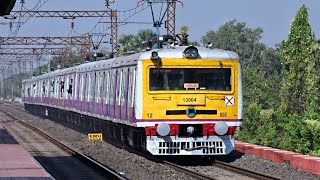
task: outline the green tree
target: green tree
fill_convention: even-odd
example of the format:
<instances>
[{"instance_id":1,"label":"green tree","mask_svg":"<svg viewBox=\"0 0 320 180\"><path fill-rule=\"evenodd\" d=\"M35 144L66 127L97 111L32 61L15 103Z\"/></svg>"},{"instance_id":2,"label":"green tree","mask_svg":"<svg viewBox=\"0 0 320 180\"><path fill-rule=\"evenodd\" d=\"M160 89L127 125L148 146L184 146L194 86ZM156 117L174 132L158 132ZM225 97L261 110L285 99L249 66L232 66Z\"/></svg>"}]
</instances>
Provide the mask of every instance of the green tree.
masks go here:
<instances>
[{"instance_id":1,"label":"green tree","mask_svg":"<svg viewBox=\"0 0 320 180\"><path fill-rule=\"evenodd\" d=\"M120 35L119 40L119 45L123 47L124 48L124 52L129 51L137 50L135 49L137 48L135 42L134 38L135 40L135 35L131 34L127 34L129 35Z\"/></svg>"},{"instance_id":2,"label":"green tree","mask_svg":"<svg viewBox=\"0 0 320 180\"><path fill-rule=\"evenodd\" d=\"M237 22L236 19L228 22L222 26L216 31L211 31L207 32L205 36L202 37L201 42L204 44L211 42L215 48L219 48L233 51L238 53L243 63L254 63L260 60L259 57L262 51L266 49L265 45L259 42L261 38L263 32L261 28L252 29L247 27L245 22Z\"/></svg>"},{"instance_id":3,"label":"green tree","mask_svg":"<svg viewBox=\"0 0 320 180\"><path fill-rule=\"evenodd\" d=\"M278 108L278 94L279 88L281 67L278 49L270 48L260 42L261 37L263 32L261 28L254 29L247 27L246 23L233 20L228 22L215 31L209 31L201 40L202 44L212 43L214 48L219 48L233 51L239 54L242 67L243 79L244 111L244 119L243 128L240 134L240 139L249 142L265 145L270 145L274 147L278 147L279 141L273 137L283 130L276 119L276 114L274 110Z\"/></svg>"},{"instance_id":4,"label":"green tree","mask_svg":"<svg viewBox=\"0 0 320 180\"><path fill-rule=\"evenodd\" d=\"M123 54L124 52L131 51L140 52L143 48L143 43L152 38L156 36L156 33L149 29L143 29L139 31L137 35L132 34L126 35L121 35L119 38L120 50L121 50L120 54Z\"/></svg>"},{"instance_id":5,"label":"green tree","mask_svg":"<svg viewBox=\"0 0 320 180\"><path fill-rule=\"evenodd\" d=\"M242 65L244 93L245 104L256 103L261 104L263 109L271 108L277 108L270 105L277 105L277 93L279 90L279 75L281 68L279 54L277 49L270 48L260 42L263 30L260 28L253 29L246 26L246 23L242 22L237 22L236 20L232 20L223 25L216 31L210 31L205 34L200 41L204 44L211 42L214 48L219 48L233 51L239 54L241 63Z\"/></svg>"},{"instance_id":6,"label":"green tree","mask_svg":"<svg viewBox=\"0 0 320 180\"><path fill-rule=\"evenodd\" d=\"M312 48L315 43L315 39L312 33L310 24L309 24L307 8L303 5L298 12L291 26L288 38L287 40L283 42L281 49L281 59L283 67L283 74L281 90L281 106L283 111L289 114L296 113L300 115L304 114L306 110L315 111L316 105L319 105L319 85L320 85L318 61L316 59Z\"/></svg>"}]
</instances>

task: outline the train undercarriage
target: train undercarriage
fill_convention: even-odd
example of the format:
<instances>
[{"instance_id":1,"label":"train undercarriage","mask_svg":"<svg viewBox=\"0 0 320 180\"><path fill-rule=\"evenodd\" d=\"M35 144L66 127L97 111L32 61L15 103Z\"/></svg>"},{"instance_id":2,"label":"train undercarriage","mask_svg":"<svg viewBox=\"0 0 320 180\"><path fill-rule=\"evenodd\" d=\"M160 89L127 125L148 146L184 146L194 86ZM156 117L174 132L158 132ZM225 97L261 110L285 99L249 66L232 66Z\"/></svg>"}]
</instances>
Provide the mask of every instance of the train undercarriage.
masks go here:
<instances>
[{"instance_id":1,"label":"train undercarriage","mask_svg":"<svg viewBox=\"0 0 320 180\"><path fill-rule=\"evenodd\" d=\"M25 109L31 113L35 115L40 117L49 119L55 122L68 127L72 129L85 134L94 133L102 133L103 137L103 140L114 145L119 147L119 145L124 146L130 147L140 151L146 151L146 138L144 128L139 128L106 120L101 119L97 117L94 117L67 110L63 110L58 108L39 105L29 104L25 104Z\"/></svg>"}]
</instances>

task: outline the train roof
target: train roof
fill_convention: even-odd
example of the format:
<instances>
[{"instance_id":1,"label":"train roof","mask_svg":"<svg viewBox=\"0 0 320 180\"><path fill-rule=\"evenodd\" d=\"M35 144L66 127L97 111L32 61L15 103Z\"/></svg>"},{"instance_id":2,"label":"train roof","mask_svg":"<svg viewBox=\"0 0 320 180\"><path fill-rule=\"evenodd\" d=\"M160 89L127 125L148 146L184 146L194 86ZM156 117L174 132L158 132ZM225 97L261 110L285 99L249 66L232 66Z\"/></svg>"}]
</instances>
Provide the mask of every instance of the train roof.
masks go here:
<instances>
[{"instance_id":1,"label":"train roof","mask_svg":"<svg viewBox=\"0 0 320 180\"><path fill-rule=\"evenodd\" d=\"M137 61L141 61L150 59L152 51L157 51L160 58L184 58L183 51L190 46L177 46L172 48L166 49L157 49L127 56L123 56L110 59L106 59L94 62L90 62L73 67L63 69L59 69L49 73L42 75L24 81L22 82L27 82L36 80L41 79L54 77L67 74L71 74L77 72L79 73L84 72L93 71L97 71L105 69L116 68L116 67L133 65L137 63ZM198 59L215 59L219 60L226 59L230 59L239 60L239 56L237 53L230 51L219 49L213 49L202 47L197 47L199 55Z\"/></svg>"},{"instance_id":2,"label":"train roof","mask_svg":"<svg viewBox=\"0 0 320 180\"><path fill-rule=\"evenodd\" d=\"M239 60L239 56L237 53L230 51L219 49L212 49L203 47L195 46L198 50L199 56L197 59L215 59L219 60L224 59L232 59ZM189 46L176 46L176 47L168 49L161 49L150 51L149 51L142 53L140 59L142 60L146 59L150 59L151 55L151 52L156 51L157 51L160 58L184 58L183 52L184 52L186 48L191 47Z\"/></svg>"}]
</instances>

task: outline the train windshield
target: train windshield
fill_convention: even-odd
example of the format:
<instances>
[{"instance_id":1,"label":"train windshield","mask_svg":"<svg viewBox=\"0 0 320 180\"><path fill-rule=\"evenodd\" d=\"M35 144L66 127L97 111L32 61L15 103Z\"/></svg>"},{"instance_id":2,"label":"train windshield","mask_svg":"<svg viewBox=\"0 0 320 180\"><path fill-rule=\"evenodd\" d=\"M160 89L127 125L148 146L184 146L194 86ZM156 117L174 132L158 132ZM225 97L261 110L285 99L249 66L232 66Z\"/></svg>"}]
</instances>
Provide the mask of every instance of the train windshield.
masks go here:
<instances>
[{"instance_id":1,"label":"train windshield","mask_svg":"<svg viewBox=\"0 0 320 180\"><path fill-rule=\"evenodd\" d=\"M151 68L149 75L149 88L151 91L168 90L205 90L226 91L230 91L232 83L231 72L231 68Z\"/></svg>"}]
</instances>

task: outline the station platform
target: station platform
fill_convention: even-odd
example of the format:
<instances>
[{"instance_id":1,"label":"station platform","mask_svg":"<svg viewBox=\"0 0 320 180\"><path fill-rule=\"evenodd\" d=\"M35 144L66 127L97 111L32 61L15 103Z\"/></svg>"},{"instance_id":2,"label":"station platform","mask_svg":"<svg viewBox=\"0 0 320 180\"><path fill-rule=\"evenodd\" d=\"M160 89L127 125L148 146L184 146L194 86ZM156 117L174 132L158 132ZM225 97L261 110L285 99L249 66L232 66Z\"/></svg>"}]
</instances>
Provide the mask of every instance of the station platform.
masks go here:
<instances>
[{"instance_id":1,"label":"station platform","mask_svg":"<svg viewBox=\"0 0 320 180\"><path fill-rule=\"evenodd\" d=\"M20 145L4 128L0 123L0 180L6 179L7 180L16 180L14 179L25 180L33 179L38 180L50 180L54 179L33 157L33 156Z\"/></svg>"}]
</instances>

